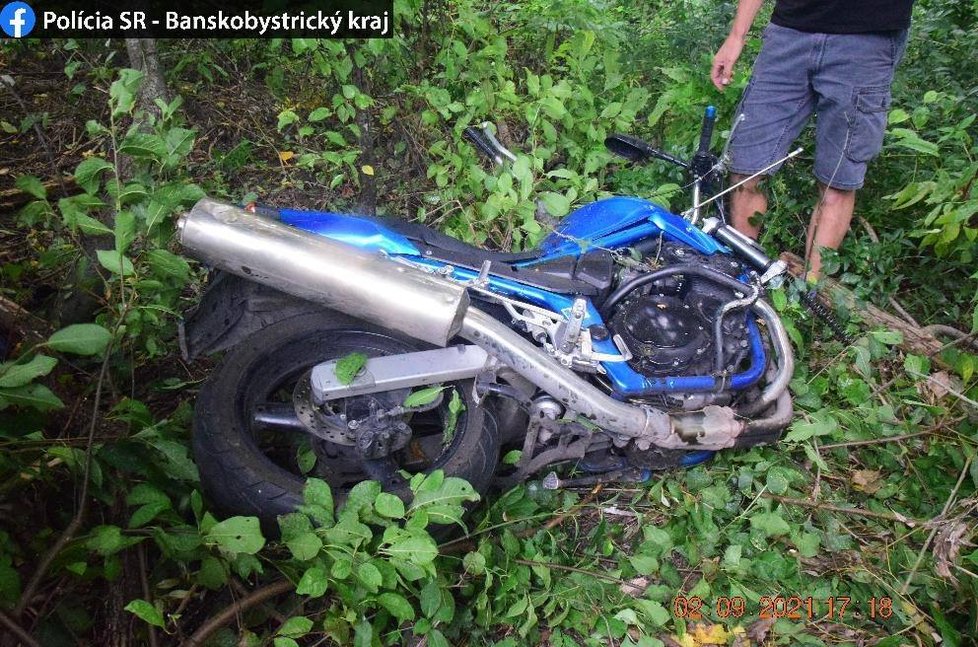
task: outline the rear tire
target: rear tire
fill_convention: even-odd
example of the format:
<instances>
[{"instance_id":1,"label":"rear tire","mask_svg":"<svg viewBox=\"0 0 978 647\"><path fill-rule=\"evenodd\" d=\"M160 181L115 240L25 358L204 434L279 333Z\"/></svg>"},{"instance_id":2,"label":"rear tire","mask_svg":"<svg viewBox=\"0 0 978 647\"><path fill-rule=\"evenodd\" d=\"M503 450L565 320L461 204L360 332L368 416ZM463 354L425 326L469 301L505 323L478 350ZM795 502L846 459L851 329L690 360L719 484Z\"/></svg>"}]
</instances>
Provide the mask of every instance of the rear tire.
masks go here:
<instances>
[{"instance_id":1,"label":"rear tire","mask_svg":"<svg viewBox=\"0 0 978 647\"><path fill-rule=\"evenodd\" d=\"M323 441L300 429L278 429L269 434L267 428L252 420L255 408L270 402L288 402L297 378L318 363L359 351L372 356L417 350L424 345L338 313L327 312L300 315L267 326L228 351L223 363L200 390L195 406L193 445L205 495L222 514L257 515L267 527L274 530L276 517L295 510L302 501L302 493L307 476L321 477L332 485L338 503L353 484L377 474L377 460L370 469L360 462L352 448ZM466 409L459 415L453 437L443 440L433 439L433 425L428 421L427 462L414 471L442 470L448 475L464 478L480 493L487 489L499 457L499 440L494 417L486 407L475 405L470 380L449 385L460 394ZM305 476L298 468L297 448L308 442L317 456L315 468ZM408 496L407 483L396 475L385 482L383 488L401 496ZM418 468L418 449L412 440L412 465ZM410 423L416 438L421 424L416 417ZM408 448L391 456L407 459ZM440 409L446 409L447 397Z\"/></svg>"}]
</instances>

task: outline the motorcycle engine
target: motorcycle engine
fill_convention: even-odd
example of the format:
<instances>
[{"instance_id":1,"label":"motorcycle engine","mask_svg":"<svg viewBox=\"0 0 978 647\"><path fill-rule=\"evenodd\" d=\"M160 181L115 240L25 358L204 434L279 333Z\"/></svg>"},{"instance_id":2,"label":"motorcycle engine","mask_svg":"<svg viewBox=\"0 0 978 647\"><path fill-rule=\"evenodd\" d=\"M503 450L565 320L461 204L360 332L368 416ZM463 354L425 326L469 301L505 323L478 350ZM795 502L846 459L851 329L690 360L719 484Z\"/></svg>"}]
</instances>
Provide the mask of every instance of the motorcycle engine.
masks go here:
<instances>
[{"instance_id":1,"label":"motorcycle engine","mask_svg":"<svg viewBox=\"0 0 978 647\"><path fill-rule=\"evenodd\" d=\"M629 363L634 370L648 377L672 377L715 374L715 354L714 323L721 307L735 297L729 289L696 275L683 275L677 267L677 274L637 288L616 306L609 323L612 331L621 337L633 356ZM736 278L744 271L743 265L728 255L704 255L689 247L676 243L664 242L653 258L645 259L660 267L697 264ZM750 346L743 313L738 311L724 317L722 327L723 369L735 373L746 357ZM634 274L623 279L634 278Z\"/></svg>"}]
</instances>

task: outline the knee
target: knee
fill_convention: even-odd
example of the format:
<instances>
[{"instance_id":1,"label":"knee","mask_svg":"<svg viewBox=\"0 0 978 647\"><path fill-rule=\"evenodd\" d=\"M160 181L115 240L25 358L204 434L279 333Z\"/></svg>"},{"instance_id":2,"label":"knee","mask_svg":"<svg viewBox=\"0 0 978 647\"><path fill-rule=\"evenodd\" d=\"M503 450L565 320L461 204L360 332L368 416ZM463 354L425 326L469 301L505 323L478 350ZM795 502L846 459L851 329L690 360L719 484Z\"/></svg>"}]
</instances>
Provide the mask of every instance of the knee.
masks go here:
<instances>
[{"instance_id":1,"label":"knee","mask_svg":"<svg viewBox=\"0 0 978 647\"><path fill-rule=\"evenodd\" d=\"M762 193L761 184L763 179L759 177L754 177L737 187L734 191L736 193L754 195L758 195ZM730 184L736 184L748 176L743 176L736 174L731 174L730 179Z\"/></svg>"}]
</instances>

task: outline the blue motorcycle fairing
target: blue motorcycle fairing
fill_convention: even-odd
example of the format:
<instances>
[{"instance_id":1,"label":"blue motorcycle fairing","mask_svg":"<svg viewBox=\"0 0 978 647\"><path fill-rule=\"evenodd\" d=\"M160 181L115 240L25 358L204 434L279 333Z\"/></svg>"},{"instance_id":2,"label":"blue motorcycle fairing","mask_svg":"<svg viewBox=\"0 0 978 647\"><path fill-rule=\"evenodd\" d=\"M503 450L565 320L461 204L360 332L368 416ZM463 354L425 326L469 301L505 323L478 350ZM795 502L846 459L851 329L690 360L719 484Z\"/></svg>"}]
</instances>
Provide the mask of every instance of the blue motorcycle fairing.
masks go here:
<instances>
[{"instance_id":1,"label":"blue motorcycle fairing","mask_svg":"<svg viewBox=\"0 0 978 647\"><path fill-rule=\"evenodd\" d=\"M561 256L583 254L589 244L612 249L662 234L706 254L729 251L711 237L681 218L648 201L631 197L612 197L582 207L570 214L539 246L543 254L540 258L516 263L515 267L525 267ZM371 219L336 213L281 209L277 212L282 221L301 229L372 251L379 251L434 269L444 269L448 264L433 257L425 257L408 238ZM711 375L652 378L638 373L625 362L605 362L603 366L617 396L623 398L674 392L710 392L725 387L737 390L750 386L760 378L766 363L766 356L758 329L751 314L746 319L751 346L750 365L746 371L719 379ZM575 298L490 274L488 289L493 292L525 301L568 316ZM583 326L604 325L604 320L589 300ZM621 355L611 339L593 342L595 351L602 354ZM452 277L461 281L475 279L478 273L466 268L452 267Z\"/></svg>"},{"instance_id":2,"label":"blue motorcycle fairing","mask_svg":"<svg viewBox=\"0 0 978 647\"><path fill-rule=\"evenodd\" d=\"M597 201L581 207L570 214L556 227L555 231L542 240L539 247L544 253L543 259L570 254L581 254L581 247L590 244L602 247L623 246L662 232L669 238L688 245L705 254L713 254L727 249L713 238L682 218L649 201L635 197L616 196ZM538 261L533 260L518 265L528 265Z\"/></svg>"},{"instance_id":3,"label":"blue motorcycle fairing","mask_svg":"<svg viewBox=\"0 0 978 647\"><path fill-rule=\"evenodd\" d=\"M421 255L420 250L406 237L378 223L366 218L361 218L354 215L287 209L279 209L278 214L280 219L288 225L371 251L380 251L393 255Z\"/></svg>"}]
</instances>

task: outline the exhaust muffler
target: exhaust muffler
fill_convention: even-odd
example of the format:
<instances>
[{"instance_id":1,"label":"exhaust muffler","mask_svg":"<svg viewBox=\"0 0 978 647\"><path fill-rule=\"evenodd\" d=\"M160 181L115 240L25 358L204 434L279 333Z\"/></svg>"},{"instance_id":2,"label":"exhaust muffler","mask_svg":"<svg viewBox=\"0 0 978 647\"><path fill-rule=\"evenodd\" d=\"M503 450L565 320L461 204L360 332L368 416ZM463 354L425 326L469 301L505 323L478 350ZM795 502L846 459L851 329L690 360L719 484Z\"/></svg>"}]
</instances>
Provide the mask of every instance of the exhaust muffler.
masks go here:
<instances>
[{"instance_id":1,"label":"exhaust muffler","mask_svg":"<svg viewBox=\"0 0 978 647\"><path fill-rule=\"evenodd\" d=\"M178 221L180 242L192 256L212 266L271 287L299 298L323 305L435 345L444 346L459 332L469 299L465 288L417 268L393 261L380 253L373 253L207 198L203 198Z\"/></svg>"}]
</instances>

